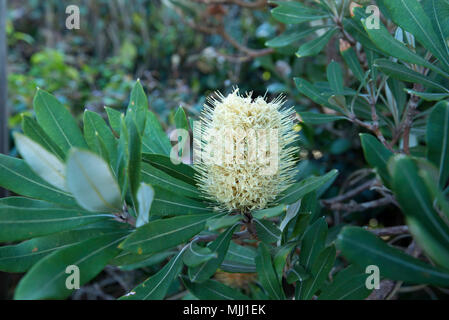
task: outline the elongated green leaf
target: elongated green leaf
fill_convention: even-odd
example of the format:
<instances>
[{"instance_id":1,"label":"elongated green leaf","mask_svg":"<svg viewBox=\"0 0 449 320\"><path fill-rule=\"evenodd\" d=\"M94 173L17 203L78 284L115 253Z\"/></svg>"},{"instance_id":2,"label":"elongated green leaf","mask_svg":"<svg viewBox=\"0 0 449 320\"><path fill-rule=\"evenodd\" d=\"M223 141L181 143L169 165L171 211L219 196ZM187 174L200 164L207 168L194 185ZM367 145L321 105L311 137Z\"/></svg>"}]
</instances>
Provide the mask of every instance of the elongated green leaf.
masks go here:
<instances>
[{"instance_id":1,"label":"elongated green leaf","mask_svg":"<svg viewBox=\"0 0 449 320\"><path fill-rule=\"evenodd\" d=\"M158 169L147 163L142 163L142 167L141 171L142 181L177 194L193 198L200 198L199 190L190 184L176 178L159 169Z\"/></svg>"},{"instance_id":2,"label":"elongated green leaf","mask_svg":"<svg viewBox=\"0 0 449 320\"><path fill-rule=\"evenodd\" d=\"M283 300L285 297L283 289L279 279L276 273L273 265L271 256L268 248L265 244L261 243L258 249L258 254L256 258L256 266L259 279L262 286L270 297L271 298L277 300Z\"/></svg>"},{"instance_id":3,"label":"elongated green leaf","mask_svg":"<svg viewBox=\"0 0 449 320\"><path fill-rule=\"evenodd\" d=\"M142 156L142 160L145 162L177 179L181 180L195 186L195 181L193 177L195 173L194 169L190 166L183 163L174 164L169 157L163 155L143 153Z\"/></svg>"},{"instance_id":4,"label":"elongated green leaf","mask_svg":"<svg viewBox=\"0 0 449 320\"><path fill-rule=\"evenodd\" d=\"M301 283L301 291L298 291L298 295L301 300L308 300L312 298L314 294L320 289L324 282L327 278L330 271L333 267L336 255L336 250L333 245L324 249L319 255L312 266L311 271L312 276L308 279Z\"/></svg>"},{"instance_id":5,"label":"elongated green leaf","mask_svg":"<svg viewBox=\"0 0 449 320\"><path fill-rule=\"evenodd\" d=\"M82 150L74 149L69 154L66 167L66 171L67 187L75 197L78 203L84 208L91 211L99 211L116 212L122 210L120 191L116 181L113 176L109 167L105 161L94 153Z\"/></svg>"},{"instance_id":6,"label":"elongated green leaf","mask_svg":"<svg viewBox=\"0 0 449 320\"><path fill-rule=\"evenodd\" d=\"M113 134L101 116L94 112L86 110L84 114L84 135L85 139L91 150L102 156L105 160L110 159L112 167L115 165L116 158L116 154L117 142ZM107 152L107 157L103 156L102 148L101 143L103 142L106 148Z\"/></svg>"},{"instance_id":7,"label":"elongated green leaf","mask_svg":"<svg viewBox=\"0 0 449 320\"><path fill-rule=\"evenodd\" d=\"M332 283L324 289L323 289L321 294L319 295L318 300L360 300L365 299L369 295L372 290L366 289L366 280L368 275L362 270L354 265L350 265L350 266L339 272L334 278Z\"/></svg>"},{"instance_id":8,"label":"elongated green leaf","mask_svg":"<svg viewBox=\"0 0 449 320\"><path fill-rule=\"evenodd\" d=\"M304 79L298 78L294 78L295 84L299 92L309 98L313 101L318 104L340 112L342 111L342 109L333 105L328 102L328 98L326 96L322 95L320 91L313 85L311 83Z\"/></svg>"},{"instance_id":9,"label":"elongated green leaf","mask_svg":"<svg viewBox=\"0 0 449 320\"><path fill-rule=\"evenodd\" d=\"M31 170L23 160L0 154L0 186L1 186L18 194L35 198L49 201L70 206L76 206L76 202L72 195L69 193L54 187L46 182Z\"/></svg>"},{"instance_id":10,"label":"elongated green leaf","mask_svg":"<svg viewBox=\"0 0 449 320\"><path fill-rule=\"evenodd\" d=\"M92 229L77 230L62 232L42 237L34 238L15 245L4 246L0 247L0 270L6 272L25 272L41 259L55 251L78 244L87 239L102 235L112 231L118 231L113 229L106 229L90 228Z\"/></svg>"},{"instance_id":11,"label":"elongated green leaf","mask_svg":"<svg viewBox=\"0 0 449 320\"><path fill-rule=\"evenodd\" d=\"M138 206L137 193L140 186L141 174L141 158L142 138L139 131L139 125L137 120L130 119L127 124L128 134L128 148L129 146L128 156L127 175L129 179L129 187L136 211L138 211Z\"/></svg>"},{"instance_id":12,"label":"elongated green leaf","mask_svg":"<svg viewBox=\"0 0 449 320\"><path fill-rule=\"evenodd\" d=\"M258 239L265 243L269 244L270 243L276 242L280 240L281 232L277 226L272 222L265 220L263 220L253 219Z\"/></svg>"},{"instance_id":13,"label":"elongated green leaf","mask_svg":"<svg viewBox=\"0 0 449 320\"><path fill-rule=\"evenodd\" d=\"M299 116L300 116L302 121L307 124L322 124L331 122L344 119L348 119L346 117L342 116L326 114L319 113L313 112L298 112Z\"/></svg>"},{"instance_id":14,"label":"elongated green leaf","mask_svg":"<svg viewBox=\"0 0 449 320\"><path fill-rule=\"evenodd\" d=\"M295 264L292 268L287 271L287 275L286 279L289 284L296 282L302 282L306 280L310 277L310 273L307 272L299 263L295 263Z\"/></svg>"},{"instance_id":15,"label":"elongated green leaf","mask_svg":"<svg viewBox=\"0 0 449 320\"><path fill-rule=\"evenodd\" d=\"M73 291L66 287L67 279L73 271L67 272L67 267L74 265L79 269L80 285L86 283L100 273L110 259L118 253L117 245L124 237L124 232L113 233L84 241L76 245L61 249L47 256L32 267L30 271L22 278L15 292L14 298L18 300L47 299L63 299L69 296Z\"/></svg>"},{"instance_id":16,"label":"elongated green leaf","mask_svg":"<svg viewBox=\"0 0 449 320\"><path fill-rule=\"evenodd\" d=\"M250 298L246 296L237 290L227 286L217 281L213 280L208 280L200 284L192 282L190 282L187 277L183 277L182 280L185 286L193 295L202 300L250 300Z\"/></svg>"},{"instance_id":17,"label":"elongated green leaf","mask_svg":"<svg viewBox=\"0 0 449 320\"><path fill-rule=\"evenodd\" d=\"M171 248L190 239L204 229L206 220L213 217L209 215L187 215L185 216L155 220L150 222L139 228L119 246L125 250L141 254L142 253L148 254L157 252Z\"/></svg>"},{"instance_id":18,"label":"elongated green leaf","mask_svg":"<svg viewBox=\"0 0 449 320\"><path fill-rule=\"evenodd\" d=\"M313 223L306 231L302 240L301 245L301 253L299 257L299 261L302 266L309 272L317 257L321 252L324 248L327 235L327 224L323 216Z\"/></svg>"},{"instance_id":19,"label":"elongated green leaf","mask_svg":"<svg viewBox=\"0 0 449 320\"><path fill-rule=\"evenodd\" d=\"M358 227L345 227L338 236L337 243L337 247L350 262L360 266L363 271L369 265L374 265L378 266L382 276L388 279L403 281L416 284L431 284L439 286L449 286L449 272L432 266L418 259L414 258L387 244L371 233Z\"/></svg>"},{"instance_id":20,"label":"elongated green leaf","mask_svg":"<svg viewBox=\"0 0 449 320\"><path fill-rule=\"evenodd\" d=\"M331 38L337 31L338 30L334 28L329 30L322 35L300 46L296 54L298 58L317 55L327 44Z\"/></svg>"},{"instance_id":21,"label":"elongated green leaf","mask_svg":"<svg viewBox=\"0 0 449 320\"><path fill-rule=\"evenodd\" d=\"M310 177L303 180L298 183L296 183L289 188L280 195L274 202L281 203L290 204L296 202L308 193L312 192L312 191L316 190L322 186L327 182L335 178L338 172L335 168L324 175L317 177Z\"/></svg>"},{"instance_id":22,"label":"elongated green leaf","mask_svg":"<svg viewBox=\"0 0 449 320\"><path fill-rule=\"evenodd\" d=\"M180 274L183 265L182 260L182 256L185 251L181 251L173 258L159 271L144 282L135 288L130 292L124 296L119 299L124 300L162 300L165 296L167 292L169 287L175 278Z\"/></svg>"},{"instance_id":23,"label":"elongated green leaf","mask_svg":"<svg viewBox=\"0 0 449 320\"><path fill-rule=\"evenodd\" d=\"M435 32L431 21L425 12L419 1L415 0L387 0L389 1L380 0L387 9L389 15L394 22L405 30L411 33L422 45L436 56L448 70L449 62L449 56L444 43L448 39L443 39Z\"/></svg>"},{"instance_id":24,"label":"elongated green leaf","mask_svg":"<svg viewBox=\"0 0 449 320\"><path fill-rule=\"evenodd\" d=\"M227 252L225 258L220 267L223 270L227 272L252 273L256 272L255 258L257 254L255 249L249 246L244 246L231 242Z\"/></svg>"},{"instance_id":25,"label":"elongated green leaf","mask_svg":"<svg viewBox=\"0 0 449 320\"><path fill-rule=\"evenodd\" d=\"M340 52L343 58L348 66L351 70L354 75L360 82L364 82L364 77L365 79L364 73L357 56L356 53L352 47L347 47L349 48L342 48Z\"/></svg>"},{"instance_id":26,"label":"elongated green leaf","mask_svg":"<svg viewBox=\"0 0 449 320\"><path fill-rule=\"evenodd\" d=\"M427 187L418 173L418 167L411 158L403 156L397 156L391 159L389 164L390 172L393 177L393 190L403 212L406 216L407 223L417 242L432 259L438 264L449 268L449 252L447 249L449 246L449 228L435 210L433 204L433 200Z\"/></svg>"},{"instance_id":27,"label":"elongated green leaf","mask_svg":"<svg viewBox=\"0 0 449 320\"><path fill-rule=\"evenodd\" d=\"M207 228L211 231L218 230L224 228L230 227L238 222L243 219L243 215L238 214L236 215L224 215L220 217L208 220L206 224Z\"/></svg>"},{"instance_id":28,"label":"elongated green leaf","mask_svg":"<svg viewBox=\"0 0 449 320\"><path fill-rule=\"evenodd\" d=\"M185 153L185 148L187 143L189 143L190 139L188 135L189 125L186 114L183 108L179 107L175 113L174 117L176 128L177 139L177 143L176 145L178 153L179 159L180 160ZM173 137L170 138L173 140Z\"/></svg>"},{"instance_id":29,"label":"elongated green leaf","mask_svg":"<svg viewBox=\"0 0 449 320\"><path fill-rule=\"evenodd\" d=\"M294 24L321 19L326 17L329 15L324 12L308 7L298 2L288 1L278 1L273 2L279 5L271 11L272 16L277 20L283 23L288 24Z\"/></svg>"},{"instance_id":30,"label":"elongated green leaf","mask_svg":"<svg viewBox=\"0 0 449 320\"><path fill-rule=\"evenodd\" d=\"M339 94L343 93L343 73L341 67L339 63L335 61L332 61L327 67L327 77L331 88L335 94Z\"/></svg>"},{"instance_id":31,"label":"elongated green leaf","mask_svg":"<svg viewBox=\"0 0 449 320\"><path fill-rule=\"evenodd\" d=\"M410 89L405 89L405 90L408 94L417 96L424 100L429 101L438 101L440 100L449 98L449 93L437 93L423 92L417 91Z\"/></svg>"},{"instance_id":32,"label":"elongated green leaf","mask_svg":"<svg viewBox=\"0 0 449 320\"><path fill-rule=\"evenodd\" d=\"M88 148L82 134L76 122L68 110L52 95L40 89L38 89L33 102L38 123L52 140L55 141L59 148L65 153L72 147Z\"/></svg>"},{"instance_id":33,"label":"elongated green leaf","mask_svg":"<svg viewBox=\"0 0 449 320\"><path fill-rule=\"evenodd\" d=\"M443 45L446 53L449 57L449 47L447 43L447 39L449 38L449 26L447 22L447 16L449 16L449 2L445 0L444 1L438 0L430 0L422 2L422 6L429 17L432 24L435 32L438 37Z\"/></svg>"},{"instance_id":34,"label":"elongated green leaf","mask_svg":"<svg viewBox=\"0 0 449 320\"><path fill-rule=\"evenodd\" d=\"M387 166L388 161L393 154L390 150L389 150L377 140L374 136L367 134L360 134L360 137L365 159L371 167L375 168L377 172L387 186L391 185L391 178Z\"/></svg>"},{"instance_id":35,"label":"elongated green leaf","mask_svg":"<svg viewBox=\"0 0 449 320\"><path fill-rule=\"evenodd\" d=\"M148 99L145 93L141 84L140 80L137 80L133 87L130 95L130 99L126 113L126 121L128 128L130 125L130 123L135 123L137 127L137 131L139 132L139 135L143 134L145 126L146 120L146 115L149 108L148 103Z\"/></svg>"},{"instance_id":36,"label":"elongated green leaf","mask_svg":"<svg viewBox=\"0 0 449 320\"><path fill-rule=\"evenodd\" d=\"M64 154L60 148L56 144L45 132L33 118L26 116L24 116L22 120L22 129L25 135L27 136L42 146L62 160L64 159Z\"/></svg>"},{"instance_id":37,"label":"elongated green leaf","mask_svg":"<svg viewBox=\"0 0 449 320\"><path fill-rule=\"evenodd\" d=\"M376 59L374 66L380 70L384 73L396 79L408 82L419 83L429 87L435 88L440 90L444 92L449 92L449 89L434 81L430 79L426 76L402 65L391 61L386 59Z\"/></svg>"},{"instance_id":38,"label":"elongated green leaf","mask_svg":"<svg viewBox=\"0 0 449 320\"><path fill-rule=\"evenodd\" d=\"M136 226L137 228L142 226L147 223L148 223L149 219L149 214L150 210L154 197L154 189L149 185L141 182L138 192L137 191L138 211Z\"/></svg>"},{"instance_id":39,"label":"elongated green leaf","mask_svg":"<svg viewBox=\"0 0 449 320\"><path fill-rule=\"evenodd\" d=\"M147 115L146 124L144 134L142 138L142 151L145 153L158 154L170 156L171 145L170 141L166 134L162 128L156 116L153 112L149 111L148 110Z\"/></svg>"},{"instance_id":40,"label":"elongated green leaf","mask_svg":"<svg viewBox=\"0 0 449 320\"><path fill-rule=\"evenodd\" d=\"M329 28L329 26L323 26L308 27L305 29L299 29L298 26L294 26L288 29L284 32L276 37L266 42L265 45L269 47L275 47L273 48L283 47L295 42L306 37L316 31L325 28Z\"/></svg>"},{"instance_id":41,"label":"elongated green leaf","mask_svg":"<svg viewBox=\"0 0 449 320\"><path fill-rule=\"evenodd\" d=\"M14 135L16 146L24 159L34 172L47 182L60 189L66 191L65 166L56 156L31 139L26 136L16 132Z\"/></svg>"},{"instance_id":42,"label":"elongated green leaf","mask_svg":"<svg viewBox=\"0 0 449 320\"><path fill-rule=\"evenodd\" d=\"M449 177L449 106L449 102L443 101L435 105L428 119L426 136L427 146L427 158L439 168L439 183L442 188L446 185Z\"/></svg>"},{"instance_id":43,"label":"elongated green leaf","mask_svg":"<svg viewBox=\"0 0 449 320\"><path fill-rule=\"evenodd\" d=\"M115 132L117 136L120 132L121 122L122 113L121 112L111 108L107 107L105 107L106 112L108 116L109 123L112 129L115 131Z\"/></svg>"},{"instance_id":44,"label":"elongated green leaf","mask_svg":"<svg viewBox=\"0 0 449 320\"><path fill-rule=\"evenodd\" d=\"M111 218L110 214L85 212L79 210L73 209L45 208L27 207L19 207L0 205L0 242L9 242L27 239L73 229L79 226Z\"/></svg>"},{"instance_id":45,"label":"elongated green leaf","mask_svg":"<svg viewBox=\"0 0 449 320\"><path fill-rule=\"evenodd\" d=\"M269 218L276 217L280 215L286 211L286 206L284 205L279 205L274 207L262 209L260 210L256 210L252 212L252 216L257 219Z\"/></svg>"},{"instance_id":46,"label":"elongated green leaf","mask_svg":"<svg viewBox=\"0 0 449 320\"><path fill-rule=\"evenodd\" d=\"M203 282L207 280L214 275L217 269L222 264L231 241L231 239L237 225L236 225L229 228L223 232L212 242L208 246L211 251L217 253L217 258L213 258L202 264L198 266L193 268L189 268L188 272L190 280L193 282Z\"/></svg>"},{"instance_id":47,"label":"elongated green leaf","mask_svg":"<svg viewBox=\"0 0 449 320\"><path fill-rule=\"evenodd\" d=\"M445 76L445 72L440 69L409 49L406 45L399 41L393 38L385 26L380 22L380 28L367 28L363 22L365 29L373 43L384 53L389 56L393 56L399 59L407 62L416 64L427 67Z\"/></svg>"},{"instance_id":48,"label":"elongated green leaf","mask_svg":"<svg viewBox=\"0 0 449 320\"><path fill-rule=\"evenodd\" d=\"M206 247L202 247L197 244L198 243L192 242L188 245L188 246L183 256L183 260L186 266L191 267L195 267L213 258L217 258L217 253L210 250L210 248Z\"/></svg>"},{"instance_id":49,"label":"elongated green leaf","mask_svg":"<svg viewBox=\"0 0 449 320\"><path fill-rule=\"evenodd\" d=\"M150 213L151 216L158 216L179 215L211 213L213 212L212 208L205 203L197 201L181 196L158 187L154 187L155 193L155 198L154 198Z\"/></svg>"}]
</instances>

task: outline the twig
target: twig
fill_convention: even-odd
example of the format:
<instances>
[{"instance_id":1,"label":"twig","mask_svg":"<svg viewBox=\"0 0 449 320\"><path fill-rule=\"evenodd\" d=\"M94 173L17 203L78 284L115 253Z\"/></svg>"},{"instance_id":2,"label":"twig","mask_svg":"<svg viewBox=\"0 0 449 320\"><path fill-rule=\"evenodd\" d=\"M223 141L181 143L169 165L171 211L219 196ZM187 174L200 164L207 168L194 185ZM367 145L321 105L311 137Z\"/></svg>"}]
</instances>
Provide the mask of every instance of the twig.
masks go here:
<instances>
[{"instance_id":1,"label":"twig","mask_svg":"<svg viewBox=\"0 0 449 320\"><path fill-rule=\"evenodd\" d=\"M373 229L366 229L377 236L389 236L402 234L410 232L408 226L404 225L400 226L396 226L383 228Z\"/></svg>"},{"instance_id":2,"label":"twig","mask_svg":"<svg viewBox=\"0 0 449 320\"><path fill-rule=\"evenodd\" d=\"M386 197L375 200L361 203L359 203L355 202L357 201L352 200L348 203L335 203L328 205L329 210L334 210L345 211L348 215L348 213L364 211L370 209L375 208L393 203L392 198L393 197Z\"/></svg>"},{"instance_id":3,"label":"twig","mask_svg":"<svg viewBox=\"0 0 449 320\"><path fill-rule=\"evenodd\" d=\"M341 202L353 197L366 190L371 188L377 181L377 179L372 179L347 192L343 194L329 199L325 199L321 201L322 204L328 206L332 205L332 204L337 202Z\"/></svg>"}]
</instances>

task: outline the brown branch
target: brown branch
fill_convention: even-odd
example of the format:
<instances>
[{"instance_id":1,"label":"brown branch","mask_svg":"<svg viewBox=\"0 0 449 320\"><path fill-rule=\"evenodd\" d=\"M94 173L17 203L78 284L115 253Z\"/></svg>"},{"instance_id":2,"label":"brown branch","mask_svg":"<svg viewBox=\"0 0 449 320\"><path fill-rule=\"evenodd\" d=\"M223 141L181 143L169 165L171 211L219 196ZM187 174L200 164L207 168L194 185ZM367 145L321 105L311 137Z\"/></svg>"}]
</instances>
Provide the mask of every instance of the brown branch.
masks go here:
<instances>
[{"instance_id":1,"label":"brown branch","mask_svg":"<svg viewBox=\"0 0 449 320\"><path fill-rule=\"evenodd\" d=\"M393 203L392 198L393 197L386 197L367 202L359 203L355 202L357 201L352 200L348 203L334 203L326 206L331 210L342 211L344 211L347 213L358 212L387 205Z\"/></svg>"},{"instance_id":2,"label":"brown branch","mask_svg":"<svg viewBox=\"0 0 449 320\"><path fill-rule=\"evenodd\" d=\"M322 200L321 203L326 206L329 206L337 202L341 202L346 200L352 198L362 192L370 188L377 183L377 179L372 179L345 193L341 195L331 198Z\"/></svg>"},{"instance_id":3,"label":"brown branch","mask_svg":"<svg viewBox=\"0 0 449 320\"><path fill-rule=\"evenodd\" d=\"M416 116L418 103L419 103L420 99L419 97L415 95L411 95L407 108L405 119L403 123L403 149L404 153L409 154L410 154L409 145L409 141L410 133L413 122L414 117ZM422 89L422 85L414 83L413 88L416 91L421 91Z\"/></svg>"},{"instance_id":4,"label":"brown branch","mask_svg":"<svg viewBox=\"0 0 449 320\"><path fill-rule=\"evenodd\" d=\"M403 225L401 226L397 226L389 227L374 229L366 229L377 236L389 236L402 234L407 233L409 233L409 229L407 225Z\"/></svg>"}]
</instances>

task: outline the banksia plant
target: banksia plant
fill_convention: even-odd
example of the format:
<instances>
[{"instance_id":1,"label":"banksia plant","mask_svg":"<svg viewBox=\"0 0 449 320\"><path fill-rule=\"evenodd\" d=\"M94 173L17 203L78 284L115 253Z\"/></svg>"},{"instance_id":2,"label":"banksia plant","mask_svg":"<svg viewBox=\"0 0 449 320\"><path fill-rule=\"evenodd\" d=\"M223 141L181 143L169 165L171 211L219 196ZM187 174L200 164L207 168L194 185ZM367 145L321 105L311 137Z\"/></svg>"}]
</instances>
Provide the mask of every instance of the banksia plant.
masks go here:
<instances>
[{"instance_id":1,"label":"banksia plant","mask_svg":"<svg viewBox=\"0 0 449 320\"><path fill-rule=\"evenodd\" d=\"M220 207L230 211L237 211L244 212L264 208L275 200L276 196L289 187L293 183L295 162L294 156L297 151L297 147L291 145L296 137L293 128L294 110L290 108L283 108L283 100L282 95L271 101L267 101L262 97L252 98L250 94L242 97L236 87L233 92L225 96L218 92L216 98L210 96L200 119L200 124L194 127L194 141L195 151L201 154L194 159L194 166L197 172L196 178L200 189L206 197L218 203Z\"/></svg>"}]
</instances>

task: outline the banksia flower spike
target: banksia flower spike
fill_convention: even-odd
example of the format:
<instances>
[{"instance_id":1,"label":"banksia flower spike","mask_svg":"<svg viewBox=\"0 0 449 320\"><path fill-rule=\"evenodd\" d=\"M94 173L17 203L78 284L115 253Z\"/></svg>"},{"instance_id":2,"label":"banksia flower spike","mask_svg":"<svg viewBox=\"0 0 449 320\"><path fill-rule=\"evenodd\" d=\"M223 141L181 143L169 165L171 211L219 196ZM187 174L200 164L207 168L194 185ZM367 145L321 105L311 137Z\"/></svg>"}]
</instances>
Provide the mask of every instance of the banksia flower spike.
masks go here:
<instances>
[{"instance_id":1,"label":"banksia flower spike","mask_svg":"<svg viewBox=\"0 0 449 320\"><path fill-rule=\"evenodd\" d=\"M275 200L276 196L292 184L295 172L295 155L298 147L290 146L296 137L296 133L293 129L294 110L290 108L281 109L284 101L282 96L268 102L262 96L252 100L251 94L242 97L236 89L226 97L217 92L217 98L209 98L200 118L200 122L194 125L194 166L197 172L196 176L197 184L206 197L218 203L220 207L229 211L245 212L265 208Z\"/></svg>"}]
</instances>

